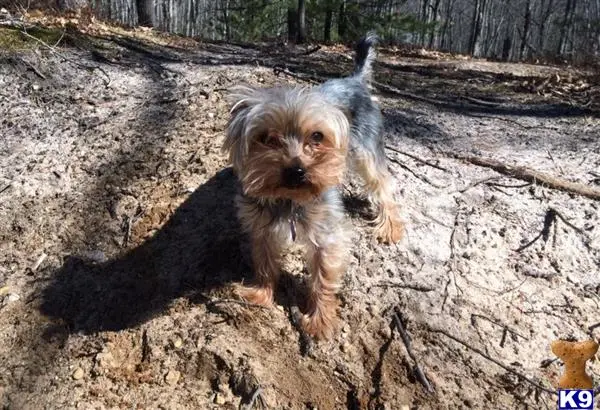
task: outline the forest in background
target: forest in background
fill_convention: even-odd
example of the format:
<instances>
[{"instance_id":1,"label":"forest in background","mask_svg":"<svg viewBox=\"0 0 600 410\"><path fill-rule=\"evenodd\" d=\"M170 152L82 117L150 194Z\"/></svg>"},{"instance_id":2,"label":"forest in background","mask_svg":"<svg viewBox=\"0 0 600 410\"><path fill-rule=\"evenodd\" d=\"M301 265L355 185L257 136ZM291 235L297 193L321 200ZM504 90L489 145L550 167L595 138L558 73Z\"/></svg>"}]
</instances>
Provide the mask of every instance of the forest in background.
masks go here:
<instances>
[{"instance_id":1,"label":"forest in background","mask_svg":"<svg viewBox=\"0 0 600 410\"><path fill-rule=\"evenodd\" d=\"M160 30L197 38L235 42L286 40L300 43L310 41L327 43L353 41L370 29L376 29L387 44L400 44L505 61L565 61L579 63L597 63L600 53L600 0L50 0L1 0L5 7L38 8L59 10L88 9L99 18L118 22L127 26L152 26Z\"/></svg>"}]
</instances>

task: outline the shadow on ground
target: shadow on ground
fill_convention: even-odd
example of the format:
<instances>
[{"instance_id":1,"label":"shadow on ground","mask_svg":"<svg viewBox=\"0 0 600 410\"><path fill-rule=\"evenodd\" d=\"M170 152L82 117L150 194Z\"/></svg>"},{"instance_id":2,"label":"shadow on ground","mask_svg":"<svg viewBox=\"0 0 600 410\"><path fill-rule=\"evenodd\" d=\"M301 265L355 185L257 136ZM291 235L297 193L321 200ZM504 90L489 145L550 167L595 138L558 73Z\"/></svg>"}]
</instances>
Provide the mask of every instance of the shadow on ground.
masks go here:
<instances>
[{"instance_id":1,"label":"shadow on ground","mask_svg":"<svg viewBox=\"0 0 600 410\"><path fill-rule=\"evenodd\" d=\"M243 272L250 272L240 248L241 237L233 202L236 189L236 180L230 168L220 172L199 188L177 209L171 218L154 237L116 260L96 265L71 256L55 275L53 281L43 292L41 310L45 315L63 320L71 332L79 331L90 332L125 329L146 321L163 311L174 298L185 296L193 300L203 299L203 293L232 281L240 280Z\"/></svg>"}]
</instances>

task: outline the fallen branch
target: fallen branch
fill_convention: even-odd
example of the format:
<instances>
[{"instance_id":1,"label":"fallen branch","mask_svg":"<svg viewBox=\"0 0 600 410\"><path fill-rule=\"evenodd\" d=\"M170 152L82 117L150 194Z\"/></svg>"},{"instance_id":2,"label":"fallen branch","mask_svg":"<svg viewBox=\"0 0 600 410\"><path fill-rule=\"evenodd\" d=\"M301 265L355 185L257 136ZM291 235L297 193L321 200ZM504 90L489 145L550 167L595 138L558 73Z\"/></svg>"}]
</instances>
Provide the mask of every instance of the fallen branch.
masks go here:
<instances>
[{"instance_id":1,"label":"fallen branch","mask_svg":"<svg viewBox=\"0 0 600 410\"><path fill-rule=\"evenodd\" d=\"M579 183L574 182L558 177L553 176L524 166L515 166L503 163L497 160L471 155L454 152L444 151L443 153L449 157L468 162L474 165L490 168L502 174L531 183L545 185L550 188L580 195L596 200L600 200L600 189Z\"/></svg>"},{"instance_id":2,"label":"fallen branch","mask_svg":"<svg viewBox=\"0 0 600 410\"><path fill-rule=\"evenodd\" d=\"M559 395L556 391L545 387L533 380L504 364L498 360L493 358L479 349L453 335L442 329L439 329L428 326L428 330L433 333L437 333L441 334L454 341L460 344L464 347L478 354L484 358L490 361L512 374L516 376L520 379L530 384L540 390L553 395Z\"/></svg>"},{"instance_id":3,"label":"fallen branch","mask_svg":"<svg viewBox=\"0 0 600 410\"><path fill-rule=\"evenodd\" d=\"M414 371L417 378L429 393L433 393L434 390L429 381L425 375L415 355L412 350L410 338L399 317L398 312L398 307L393 314L394 323L398 331L405 346L406 350L414 365Z\"/></svg>"}]
</instances>

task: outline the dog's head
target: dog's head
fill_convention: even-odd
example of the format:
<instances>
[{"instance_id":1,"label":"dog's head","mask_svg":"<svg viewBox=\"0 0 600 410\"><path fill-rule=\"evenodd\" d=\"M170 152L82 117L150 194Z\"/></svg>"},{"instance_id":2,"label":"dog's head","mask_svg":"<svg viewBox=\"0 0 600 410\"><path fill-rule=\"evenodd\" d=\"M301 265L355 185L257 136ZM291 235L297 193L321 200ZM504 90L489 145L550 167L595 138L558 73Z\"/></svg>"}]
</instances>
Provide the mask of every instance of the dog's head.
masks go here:
<instances>
[{"instance_id":1,"label":"dog's head","mask_svg":"<svg viewBox=\"0 0 600 410\"><path fill-rule=\"evenodd\" d=\"M245 194L253 197L275 199L282 198L302 202L315 198L326 189L341 183L345 171L350 127L347 117L341 109L331 104L318 91L296 88L279 88L261 89L239 87L230 94L232 108L223 149L226 151L242 185Z\"/></svg>"}]
</instances>

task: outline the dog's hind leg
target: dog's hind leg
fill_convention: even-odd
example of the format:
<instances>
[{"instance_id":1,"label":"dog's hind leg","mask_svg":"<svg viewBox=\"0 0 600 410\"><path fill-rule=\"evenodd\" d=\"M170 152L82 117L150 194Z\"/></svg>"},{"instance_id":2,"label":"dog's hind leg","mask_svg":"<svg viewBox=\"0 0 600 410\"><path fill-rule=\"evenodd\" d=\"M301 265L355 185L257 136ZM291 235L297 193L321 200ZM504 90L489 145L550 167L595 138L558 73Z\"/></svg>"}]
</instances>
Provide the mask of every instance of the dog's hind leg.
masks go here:
<instances>
[{"instance_id":1,"label":"dog's hind leg","mask_svg":"<svg viewBox=\"0 0 600 410\"><path fill-rule=\"evenodd\" d=\"M399 215L399 208L394 199L393 192L393 179L389 172L384 158L372 152L364 149L361 149L354 153L353 157L355 168L363 180L370 199L377 209L377 215L374 221L376 237L382 242L387 243L395 243L401 240L404 232L404 227Z\"/></svg>"}]
</instances>

